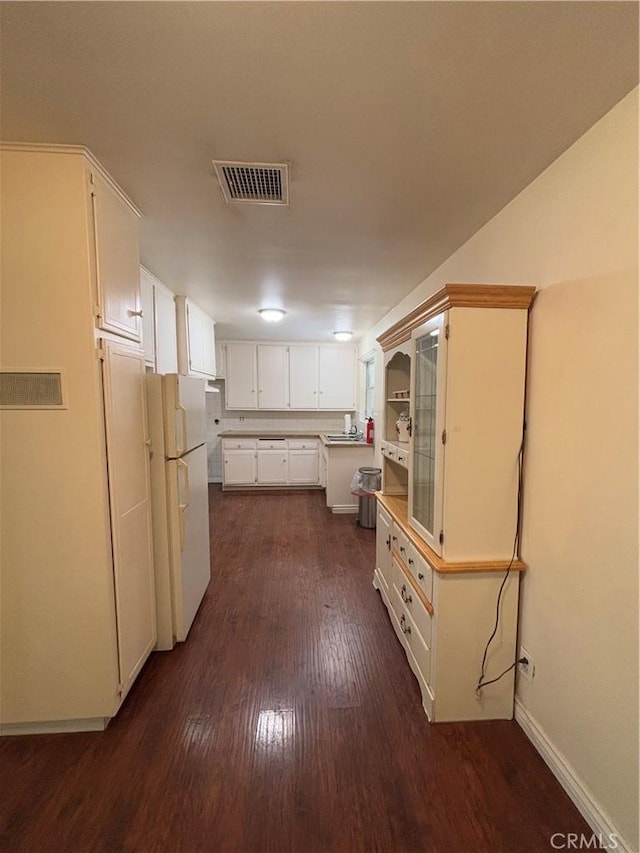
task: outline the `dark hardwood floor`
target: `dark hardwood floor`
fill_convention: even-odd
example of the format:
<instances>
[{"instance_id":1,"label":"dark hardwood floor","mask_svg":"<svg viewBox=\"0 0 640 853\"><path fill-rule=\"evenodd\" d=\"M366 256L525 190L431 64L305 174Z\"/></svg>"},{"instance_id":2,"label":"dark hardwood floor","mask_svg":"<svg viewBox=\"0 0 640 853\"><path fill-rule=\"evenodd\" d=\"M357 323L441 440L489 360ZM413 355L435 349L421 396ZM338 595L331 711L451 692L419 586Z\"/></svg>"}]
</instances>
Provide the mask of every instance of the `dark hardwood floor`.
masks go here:
<instances>
[{"instance_id":1,"label":"dark hardwood floor","mask_svg":"<svg viewBox=\"0 0 640 853\"><path fill-rule=\"evenodd\" d=\"M5 851L93 851L283 853L374 851L432 851L439 853L550 851L552 833L591 832L515 722L430 725L423 712L418 689L372 582L375 532L356 528L353 516L332 516L324 506L322 493L223 494L211 486L212 582L186 644L151 656L118 716L103 733L5 738L0 741L0 850Z\"/></svg>"}]
</instances>

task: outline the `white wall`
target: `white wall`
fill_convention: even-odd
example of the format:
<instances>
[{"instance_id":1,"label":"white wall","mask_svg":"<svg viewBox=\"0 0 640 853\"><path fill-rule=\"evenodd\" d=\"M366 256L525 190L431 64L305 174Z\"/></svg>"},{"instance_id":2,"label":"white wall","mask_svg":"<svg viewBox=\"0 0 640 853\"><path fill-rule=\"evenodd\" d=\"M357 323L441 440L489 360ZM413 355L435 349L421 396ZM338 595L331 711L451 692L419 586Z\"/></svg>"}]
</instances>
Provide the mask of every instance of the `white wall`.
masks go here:
<instances>
[{"instance_id":1,"label":"white wall","mask_svg":"<svg viewBox=\"0 0 640 853\"><path fill-rule=\"evenodd\" d=\"M619 832L630 850L638 851L638 348L638 89L633 91L385 317L361 343L361 353L375 344L375 337L448 282L533 284L541 289L531 315L527 418L528 438L525 478L522 556L529 566L523 585L520 616L521 640L535 661L536 675L531 683L519 679L520 718L529 722L555 756L602 827ZM382 360L378 358L377 385L382 392Z\"/></svg>"}]
</instances>

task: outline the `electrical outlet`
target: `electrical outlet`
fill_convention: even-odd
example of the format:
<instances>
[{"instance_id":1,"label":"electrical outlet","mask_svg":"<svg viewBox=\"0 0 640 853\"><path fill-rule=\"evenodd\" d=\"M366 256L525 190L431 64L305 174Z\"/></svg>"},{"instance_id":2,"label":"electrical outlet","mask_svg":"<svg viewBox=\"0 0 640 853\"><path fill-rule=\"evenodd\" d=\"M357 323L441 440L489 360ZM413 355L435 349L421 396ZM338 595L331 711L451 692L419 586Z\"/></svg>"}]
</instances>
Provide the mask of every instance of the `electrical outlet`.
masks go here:
<instances>
[{"instance_id":1,"label":"electrical outlet","mask_svg":"<svg viewBox=\"0 0 640 853\"><path fill-rule=\"evenodd\" d=\"M527 658L527 663L519 663L518 668L519 674L529 681L531 681L535 675L535 665L531 656L524 646L521 646L519 653L519 661L523 658Z\"/></svg>"}]
</instances>

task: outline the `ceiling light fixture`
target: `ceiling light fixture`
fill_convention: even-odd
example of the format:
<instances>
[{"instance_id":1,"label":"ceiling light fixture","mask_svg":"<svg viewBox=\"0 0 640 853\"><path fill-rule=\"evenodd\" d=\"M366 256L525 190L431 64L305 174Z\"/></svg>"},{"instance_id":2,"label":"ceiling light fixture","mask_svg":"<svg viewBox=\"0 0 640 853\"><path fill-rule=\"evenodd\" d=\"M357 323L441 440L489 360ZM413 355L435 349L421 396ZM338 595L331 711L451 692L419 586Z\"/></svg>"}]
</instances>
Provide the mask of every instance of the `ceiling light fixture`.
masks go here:
<instances>
[{"instance_id":1,"label":"ceiling light fixture","mask_svg":"<svg viewBox=\"0 0 640 853\"><path fill-rule=\"evenodd\" d=\"M335 338L339 341L349 341L352 337L353 333L350 331L334 331L333 334Z\"/></svg>"},{"instance_id":2,"label":"ceiling light fixture","mask_svg":"<svg viewBox=\"0 0 640 853\"><path fill-rule=\"evenodd\" d=\"M259 310L258 314L259 313L265 321L270 322L278 322L284 317L286 313L284 310L275 308L264 308Z\"/></svg>"}]
</instances>

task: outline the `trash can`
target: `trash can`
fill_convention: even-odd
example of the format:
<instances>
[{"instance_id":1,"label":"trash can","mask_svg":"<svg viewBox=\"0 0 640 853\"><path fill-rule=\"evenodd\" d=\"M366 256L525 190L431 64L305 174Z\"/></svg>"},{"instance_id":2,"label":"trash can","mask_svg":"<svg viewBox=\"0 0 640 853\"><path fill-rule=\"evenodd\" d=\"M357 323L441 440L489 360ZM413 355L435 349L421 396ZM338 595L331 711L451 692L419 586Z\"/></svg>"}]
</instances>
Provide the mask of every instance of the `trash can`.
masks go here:
<instances>
[{"instance_id":1,"label":"trash can","mask_svg":"<svg viewBox=\"0 0 640 853\"><path fill-rule=\"evenodd\" d=\"M372 467L362 467L358 469L360 487L358 493L358 511L357 522L361 527L371 529L376 528L376 503L375 492L380 489L381 481L381 469Z\"/></svg>"}]
</instances>

